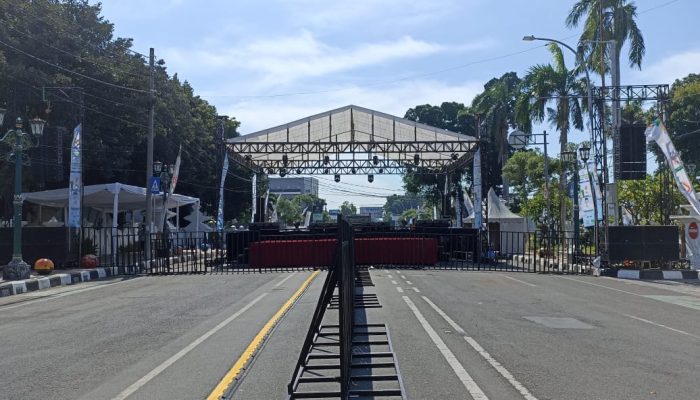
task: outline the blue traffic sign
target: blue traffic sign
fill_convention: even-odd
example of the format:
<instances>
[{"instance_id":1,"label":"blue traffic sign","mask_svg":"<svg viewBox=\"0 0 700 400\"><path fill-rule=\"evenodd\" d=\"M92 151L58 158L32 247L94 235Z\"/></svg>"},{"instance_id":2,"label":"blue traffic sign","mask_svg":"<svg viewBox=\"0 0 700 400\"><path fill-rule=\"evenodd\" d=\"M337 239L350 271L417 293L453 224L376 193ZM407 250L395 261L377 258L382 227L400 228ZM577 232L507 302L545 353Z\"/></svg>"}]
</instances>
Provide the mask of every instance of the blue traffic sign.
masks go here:
<instances>
[{"instance_id":1,"label":"blue traffic sign","mask_svg":"<svg viewBox=\"0 0 700 400\"><path fill-rule=\"evenodd\" d=\"M149 184L149 189L151 192L151 194L160 194L160 186L161 184L160 177L151 177Z\"/></svg>"}]
</instances>

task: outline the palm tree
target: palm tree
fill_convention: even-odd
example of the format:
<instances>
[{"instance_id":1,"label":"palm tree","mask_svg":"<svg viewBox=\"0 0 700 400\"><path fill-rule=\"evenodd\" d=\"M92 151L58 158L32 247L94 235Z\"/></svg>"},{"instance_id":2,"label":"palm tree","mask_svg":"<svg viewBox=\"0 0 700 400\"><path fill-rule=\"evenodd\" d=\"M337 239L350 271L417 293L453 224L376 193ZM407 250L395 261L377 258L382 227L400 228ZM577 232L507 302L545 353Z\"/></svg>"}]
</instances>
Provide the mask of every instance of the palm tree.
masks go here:
<instances>
[{"instance_id":1,"label":"palm tree","mask_svg":"<svg viewBox=\"0 0 700 400\"><path fill-rule=\"evenodd\" d=\"M568 28L576 28L585 16L584 29L579 39L579 44L589 56L591 67L602 76L605 72L605 67L601 62L608 54L608 48L603 41L616 40L616 55L617 76L620 77L620 65L621 49L625 43L629 42L628 60L630 67L636 67L640 69L645 52L645 46L642 34L636 23L637 8L634 2L626 0L579 0L572 8L565 21Z\"/></svg>"},{"instance_id":2,"label":"palm tree","mask_svg":"<svg viewBox=\"0 0 700 400\"><path fill-rule=\"evenodd\" d=\"M585 96L586 82L579 78L582 69L567 70L561 48L554 43L549 43L548 47L553 56L554 64L539 64L530 68L523 80L523 93L517 103L517 116L522 125L526 125L529 119L539 122L546 120L560 133L560 152L567 152L568 134L572 127L581 130L583 129L583 117L582 106L579 99ZM566 209L564 201L564 196L560 196L560 223L563 232L566 219ZM565 193L565 174L562 168L559 181L560 187L560 193ZM551 103L552 107L548 107Z\"/></svg>"},{"instance_id":3,"label":"palm tree","mask_svg":"<svg viewBox=\"0 0 700 400\"><path fill-rule=\"evenodd\" d=\"M486 134L494 145L498 155L498 171L501 171L507 160L509 152L509 146L507 140L509 128L519 126L516 122L516 105L520 92L521 81L515 72L509 72L498 78L493 78L484 85L484 91L474 98L472 105L474 113L483 115L482 119L486 124L487 130ZM508 196L508 186L507 181L503 180L503 190L504 196Z\"/></svg>"}]
</instances>

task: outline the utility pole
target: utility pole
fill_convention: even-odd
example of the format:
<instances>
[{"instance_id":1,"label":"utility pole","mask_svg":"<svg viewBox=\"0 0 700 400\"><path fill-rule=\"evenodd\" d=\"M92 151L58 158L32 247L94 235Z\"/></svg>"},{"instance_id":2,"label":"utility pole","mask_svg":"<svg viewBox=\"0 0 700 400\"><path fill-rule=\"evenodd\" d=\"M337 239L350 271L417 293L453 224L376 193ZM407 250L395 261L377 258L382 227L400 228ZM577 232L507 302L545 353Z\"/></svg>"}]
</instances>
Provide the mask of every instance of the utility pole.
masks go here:
<instances>
[{"instance_id":1,"label":"utility pole","mask_svg":"<svg viewBox=\"0 0 700 400\"><path fill-rule=\"evenodd\" d=\"M155 96L154 73L155 71L154 48L150 48L149 55L150 79L149 77L150 95L150 107L147 145L146 188L146 222L144 228L144 247L146 260L148 263L151 259L151 248L150 237L153 221L153 215L152 194L150 186L150 181L153 174L154 126L155 102Z\"/></svg>"}]
</instances>

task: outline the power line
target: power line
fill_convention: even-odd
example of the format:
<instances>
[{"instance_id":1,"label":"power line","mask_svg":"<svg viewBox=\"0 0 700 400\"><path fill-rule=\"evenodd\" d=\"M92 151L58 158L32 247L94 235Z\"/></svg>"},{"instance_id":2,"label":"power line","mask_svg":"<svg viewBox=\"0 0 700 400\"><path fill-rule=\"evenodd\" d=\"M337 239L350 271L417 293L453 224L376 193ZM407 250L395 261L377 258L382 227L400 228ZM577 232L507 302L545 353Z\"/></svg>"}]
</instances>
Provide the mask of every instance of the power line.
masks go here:
<instances>
[{"instance_id":1,"label":"power line","mask_svg":"<svg viewBox=\"0 0 700 400\"><path fill-rule=\"evenodd\" d=\"M90 46L99 51L103 51L114 56L121 56L123 55L100 47L81 36L65 30L57 28L60 22L48 16L50 14L43 14L44 19L40 17L35 13L31 13L24 9L16 7L12 11L19 11L26 17L31 17L36 21L40 21L67 35L71 36L76 39ZM148 56L124 46L124 50L140 57L144 57L144 61ZM78 24L74 24L74 26L86 33L94 34ZM112 44L117 44L114 42L109 42Z\"/></svg>"},{"instance_id":2,"label":"power line","mask_svg":"<svg viewBox=\"0 0 700 400\"><path fill-rule=\"evenodd\" d=\"M61 101L84 107L85 109L109 118L120 121L132 126L136 127L147 128L147 126L142 124L127 120L123 118L112 115L101 111L86 105L66 98L61 98ZM31 88L42 94L44 93L42 89L37 87L30 83L24 81L13 76L9 76L9 78L21 84Z\"/></svg>"},{"instance_id":3,"label":"power line","mask_svg":"<svg viewBox=\"0 0 700 400\"><path fill-rule=\"evenodd\" d=\"M150 92L146 90L132 88L108 82L95 78L83 74L72 70L51 62L38 57L16 47L5 42L0 39L0 44L17 52L37 61L41 62L63 71L83 78L88 80L108 86L124 90L140 93L148 94Z\"/></svg>"},{"instance_id":4,"label":"power line","mask_svg":"<svg viewBox=\"0 0 700 400\"><path fill-rule=\"evenodd\" d=\"M106 66L88 58L73 54L73 53L52 45L41 39L37 38L30 33L21 31L12 26L8 25L9 29L14 31L23 37L31 39L45 46L72 57L81 62L86 62L95 66L100 67ZM140 78L144 78L144 76L139 74L133 73L128 71L120 70L121 73L134 77Z\"/></svg>"}]
</instances>

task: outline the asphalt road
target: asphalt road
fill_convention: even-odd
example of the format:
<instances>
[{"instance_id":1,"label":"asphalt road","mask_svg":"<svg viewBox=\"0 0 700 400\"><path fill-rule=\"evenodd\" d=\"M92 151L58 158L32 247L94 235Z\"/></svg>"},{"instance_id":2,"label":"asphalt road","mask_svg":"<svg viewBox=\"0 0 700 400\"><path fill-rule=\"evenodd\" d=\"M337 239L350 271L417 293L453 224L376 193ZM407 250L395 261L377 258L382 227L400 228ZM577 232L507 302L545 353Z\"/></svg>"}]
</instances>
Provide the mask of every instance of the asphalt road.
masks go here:
<instances>
[{"instance_id":1,"label":"asphalt road","mask_svg":"<svg viewBox=\"0 0 700 400\"><path fill-rule=\"evenodd\" d=\"M16 296L0 303L0 399L202 399L209 394L263 326L306 280L311 272L244 274L197 276L162 276L98 282Z\"/></svg>"},{"instance_id":2,"label":"asphalt road","mask_svg":"<svg viewBox=\"0 0 700 400\"><path fill-rule=\"evenodd\" d=\"M681 284L640 283L584 276L563 276L520 273L379 270L372 273L380 299L384 304L384 318L392 330L392 338L409 398L566 399L699 399L700 391L697 382L700 354L700 287ZM455 358L450 361L428 334L431 328ZM461 379L457 370L463 370L472 379Z\"/></svg>"},{"instance_id":3,"label":"asphalt road","mask_svg":"<svg viewBox=\"0 0 700 400\"><path fill-rule=\"evenodd\" d=\"M376 293L383 308L367 310L367 321L387 323L408 399L700 399L696 376L700 370L700 285L667 282L651 283L582 276L563 276L520 273L407 270L372 270L375 287L367 289ZM298 289L310 272L285 273L154 277L95 282L1 299L0 304L0 399L202 399L209 394L263 326ZM234 399L283 399L324 277L322 273L278 324L242 376L233 394Z\"/></svg>"}]
</instances>

